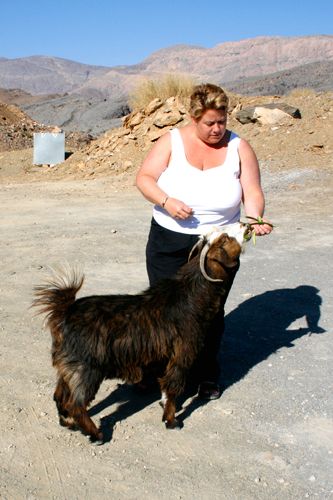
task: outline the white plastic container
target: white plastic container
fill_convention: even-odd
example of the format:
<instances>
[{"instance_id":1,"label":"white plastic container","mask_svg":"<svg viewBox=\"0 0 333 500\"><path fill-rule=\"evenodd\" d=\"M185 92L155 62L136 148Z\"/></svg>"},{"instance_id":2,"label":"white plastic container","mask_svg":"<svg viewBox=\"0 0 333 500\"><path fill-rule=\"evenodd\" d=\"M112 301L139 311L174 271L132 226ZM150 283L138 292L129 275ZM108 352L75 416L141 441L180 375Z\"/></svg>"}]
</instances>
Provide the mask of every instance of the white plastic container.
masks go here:
<instances>
[{"instance_id":1,"label":"white plastic container","mask_svg":"<svg viewBox=\"0 0 333 500\"><path fill-rule=\"evenodd\" d=\"M34 133L33 164L38 165L48 164L49 165L55 165L64 161L65 157L65 132L60 132L54 133L46 132L44 133Z\"/></svg>"}]
</instances>

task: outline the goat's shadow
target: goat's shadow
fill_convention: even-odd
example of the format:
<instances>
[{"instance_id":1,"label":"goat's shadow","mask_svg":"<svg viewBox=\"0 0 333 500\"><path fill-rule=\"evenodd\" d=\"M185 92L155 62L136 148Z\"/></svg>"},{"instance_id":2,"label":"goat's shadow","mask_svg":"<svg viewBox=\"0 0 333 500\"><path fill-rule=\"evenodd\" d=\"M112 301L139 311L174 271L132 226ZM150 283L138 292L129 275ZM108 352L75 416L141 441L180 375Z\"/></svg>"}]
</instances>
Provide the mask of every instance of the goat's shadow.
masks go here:
<instances>
[{"instance_id":1,"label":"goat's shadow","mask_svg":"<svg viewBox=\"0 0 333 500\"><path fill-rule=\"evenodd\" d=\"M269 291L246 300L225 317L225 333L220 351L221 379L220 383L224 390L242 379L248 372L252 368L283 347L292 348L295 340L307 334L316 333L325 333L324 329L319 326L321 299L318 288L307 285L302 285L292 289L280 289ZM157 392L143 395L137 393L129 386L121 383L113 392L102 401L89 410L89 414L93 416L114 403L118 404L116 411L101 419L101 427L103 431L105 442L112 439L112 427L114 423L125 419L157 400L161 395ZM178 401L178 411L182 410L178 417L181 422L187 418L196 408L208 403L195 397L197 387L189 387ZM304 317L307 326L303 328L288 329L293 322ZM185 404L190 397L190 402Z\"/></svg>"}]
</instances>

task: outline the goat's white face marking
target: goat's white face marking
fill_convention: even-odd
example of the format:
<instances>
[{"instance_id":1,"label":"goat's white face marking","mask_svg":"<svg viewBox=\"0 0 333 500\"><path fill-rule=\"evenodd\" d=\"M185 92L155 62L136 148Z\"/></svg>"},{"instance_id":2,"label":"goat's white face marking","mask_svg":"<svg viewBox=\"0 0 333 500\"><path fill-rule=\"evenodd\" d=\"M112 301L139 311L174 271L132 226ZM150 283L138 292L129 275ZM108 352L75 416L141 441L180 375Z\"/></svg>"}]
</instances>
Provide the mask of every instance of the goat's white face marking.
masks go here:
<instances>
[{"instance_id":1,"label":"goat's white face marking","mask_svg":"<svg viewBox=\"0 0 333 500\"><path fill-rule=\"evenodd\" d=\"M161 396L161 404L163 407L164 408L166 404L168 398L167 397L166 392L162 391Z\"/></svg>"},{"instance_id":2,"label":"goat's white face marking","mask_svg":"<svg viewBox=\"0 0 333 500\"><path fill-rule=\"evenodd\" d=\"M227 226L223 226L219 227L215 226L206 234L204 236L208 241L210 246L221 234L226 233L227 235L236 239L240 246L242 246L244 242L244 236L246 229L246 225L236 222L238 223L231 224Z\"/></svg>"}]
</instances>

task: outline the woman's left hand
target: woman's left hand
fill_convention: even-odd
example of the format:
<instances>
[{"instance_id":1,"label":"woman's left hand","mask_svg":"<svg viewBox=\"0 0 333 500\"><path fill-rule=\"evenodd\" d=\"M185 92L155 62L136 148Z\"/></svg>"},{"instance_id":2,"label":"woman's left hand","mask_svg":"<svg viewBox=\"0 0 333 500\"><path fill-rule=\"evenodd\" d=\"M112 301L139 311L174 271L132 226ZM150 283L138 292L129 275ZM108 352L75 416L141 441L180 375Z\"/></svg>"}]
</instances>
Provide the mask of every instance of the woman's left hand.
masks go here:
<instances>
[{"instance_id":1,"label":"woman's left hand","mask_svg":"<svg viewBox=\"0 0 333 500\"><path fill-rule=\"evenodd\" d=\"M273 227L271 225L267 224L263 223L265 224L255 224L251 227L254 229L256 235L261 236L271 233L271 232L273 229Z\"/></svg>"},{"instance_id":2,"label":"woman's left hand","mask_svg":"<svg viewBox=\"0 0 333 500\"><path fill-rule=\"evenodd\" d=\"M262 236L270 233L273 229L273 224L268 220L260 217L256 218L252 217L246 217L251 220L250 221L249 223L257 236Z\"/></svg>"}]
</instances>

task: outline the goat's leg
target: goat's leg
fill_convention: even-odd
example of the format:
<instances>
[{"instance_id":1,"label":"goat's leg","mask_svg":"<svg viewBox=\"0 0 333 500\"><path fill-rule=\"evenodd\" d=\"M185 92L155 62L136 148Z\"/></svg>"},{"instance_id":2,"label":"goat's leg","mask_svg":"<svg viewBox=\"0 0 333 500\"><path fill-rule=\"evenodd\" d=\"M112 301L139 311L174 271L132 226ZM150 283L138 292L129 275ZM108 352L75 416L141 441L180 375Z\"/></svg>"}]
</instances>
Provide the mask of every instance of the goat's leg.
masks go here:
<instances>
[{"instance_id":1,"label":"goat's leg","mask_svg":"<svg viewBox=\"0 0 333 500\"><path fill-rule=\"evenodd\" d=\"M170 361L166 369L165 375L159 380L162 396L161 404L164 409L162 419L168 429L179 429L183 426L175 416L176 410L176 397L183 392L185 386L187 369L186 371L181 365L177 365Z\"/></svg>"},{"instance_id":2,"label":"goat's leg","mask_svg":"<svg viewBox=\"0 0 333 500\"><path fill-rule=\"evenodd\" d=\"M97 370L93 370L88 366L83 366L81 369L74 372L67 370L65 375L67 382L60 376L54 397L56 402L61 420L61 424L73 429L79 427L83 433L90 436L91 441L103 441L103 434L96 426L88 414L87 407L94 398L104 376Z\"/></svg>"},{"instance_id":3,"label":"goat's leg","mask_svg":"<svg viewBox=\"0 0 333 500\"><path fill-rule=\"evenodd\" d=\"M59 376L56 388L54 394L53 398L55 402L58 411L59 419L59 425L67 427L71 429L75 429L76 427L73 417L69 413L68 409L68 405L71 394L68 386L62 376Z\"/></svg>"},{"instance_id":4,"label":"goat's leg","mask_svg":"<svg viewBox=\"0 0 333 500\"><path fill-rule=\"evenodd\" d=\"M93 421L88 414L87 409L82 406L76 405L71 408L71 414L79 428L83 431L83 433L89 436L92 442L103 442L103 434L100 429L98 429Z\"/></svg>"},{"instance_id":5,"label":"goat's leg","mask_svg":"<svg viewBox=\"0 0 333 500\"><path fill-rule=\"evenodd\" d=\"M167 429L181 429L181 424L175 416L176 408L176 398L174 394L168 393L162 391L162 397L161 404L163 408L162 422L164 422Z\"/></svg>"},{"instance_id":6,"label":"goat's leg","mask_svg":"<svg viewBox=\"0 0 333 500\"><path fill-rule=\"evenodd\" d=\"M82 372L82 382L78 381L78 385L73 392L73 399L72 414L76 423L82 430L84 434L89 435L92 442L97 442L95 441L103 442L103 434L90 417L87 411L87 407L95 397L96 394L104 377L100 371L86 366Z\"/></svg>"}]
</instances>

